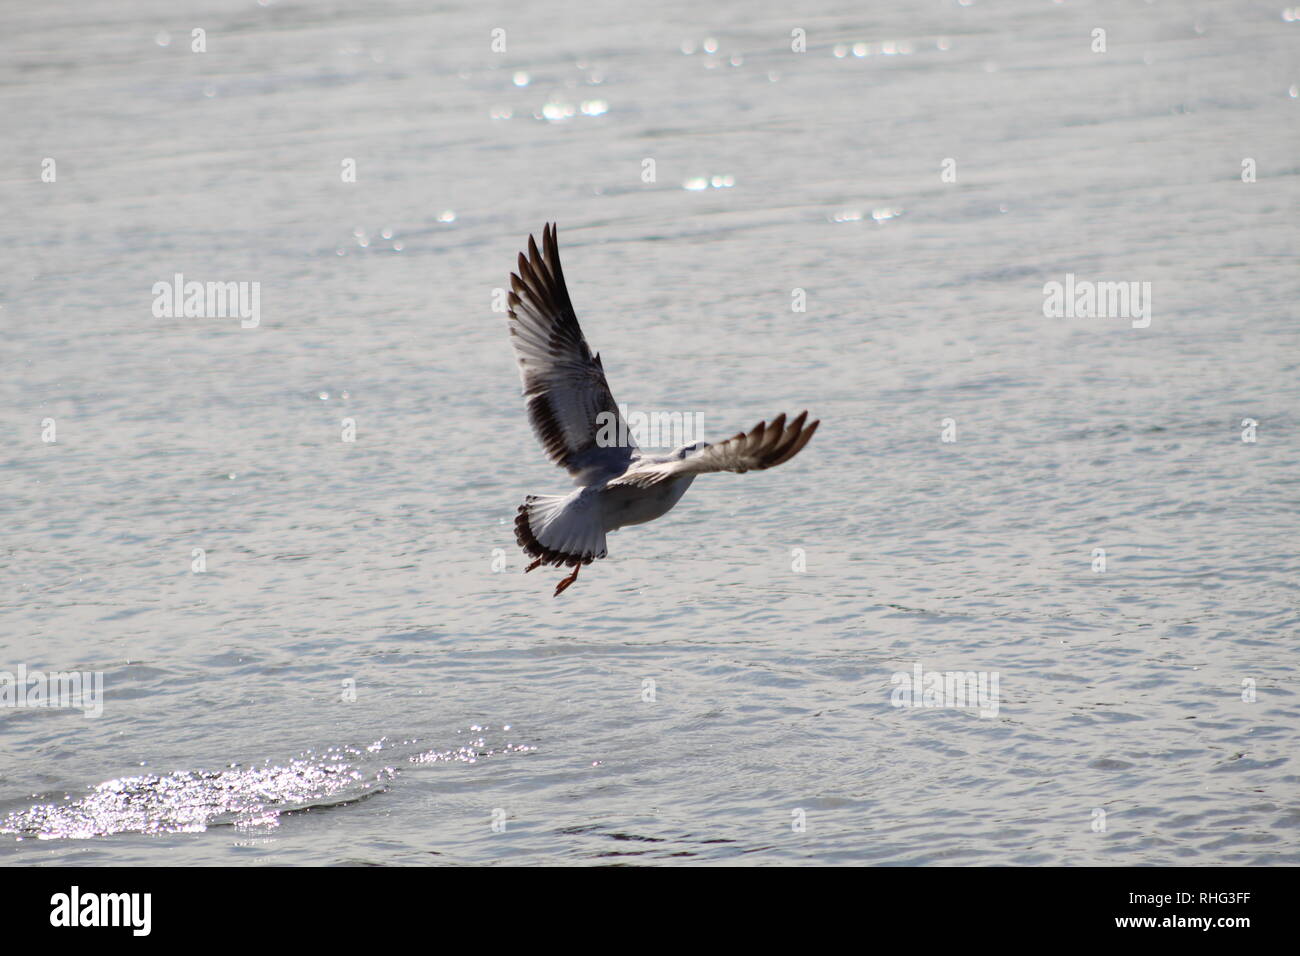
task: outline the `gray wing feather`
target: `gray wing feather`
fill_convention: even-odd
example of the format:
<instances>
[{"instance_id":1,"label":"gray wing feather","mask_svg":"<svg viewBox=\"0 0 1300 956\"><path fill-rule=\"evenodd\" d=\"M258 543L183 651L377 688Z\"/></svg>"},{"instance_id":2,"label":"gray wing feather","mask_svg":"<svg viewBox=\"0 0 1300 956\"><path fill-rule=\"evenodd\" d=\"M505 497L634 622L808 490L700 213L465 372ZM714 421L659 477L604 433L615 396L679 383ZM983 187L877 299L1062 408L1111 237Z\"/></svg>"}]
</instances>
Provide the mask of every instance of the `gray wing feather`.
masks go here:
<instances>
[{"instance_id":1,"label":"gray wing feather","mask_svg":"<svg viewBox=\"0 0 1300 956\"><path fill-rule=\"evenodd\" d=\"M778 415L770 424L761 421L747 433L742 432L716 445L707 445L681 460L657 463L637 468L610 484L648 487L680 476L723 471L739 473L770 468L788 461L802 450L821 423L817 419L805 426L806 410L787 425L785 414Z\"/></svg>"},{"instance_id":2,"label":"gray wing feather","mask_svg":"<svg viewBox=\"0 0 1300 956\"><path fill-rule=\"evenodd\" d=\"M624 445L597 445L600 423L613 422L614 435L628 435L606 380L599 354L592 354L579 325L564 281L554 224L546 224L541 252L530 234L527 255L519 254L517 273L511 273L511 291L508 298L511 339L517 359L530 423L547 456L582 482L591 472L622 472L636 448L627 437Z\"/></svg>"}]
</instances>

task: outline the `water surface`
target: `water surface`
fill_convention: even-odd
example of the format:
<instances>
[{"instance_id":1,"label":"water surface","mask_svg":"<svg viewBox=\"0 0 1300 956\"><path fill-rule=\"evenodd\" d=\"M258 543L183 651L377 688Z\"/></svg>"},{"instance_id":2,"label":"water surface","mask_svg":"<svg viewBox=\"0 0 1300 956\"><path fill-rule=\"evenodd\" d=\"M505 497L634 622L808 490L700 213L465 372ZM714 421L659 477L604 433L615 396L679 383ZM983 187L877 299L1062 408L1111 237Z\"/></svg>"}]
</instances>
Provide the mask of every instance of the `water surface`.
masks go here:
<instances>
[{"instance_id":1,"label":"water surface","mask_svg":"<svg viewBox=\"0 0 1300 956\"><path fill-rule=\"evenodd\" d=\"M464 3L59 2L0 10L0 248L0 430L0 669L102 671L103 716L53 709L0 709L0 861L11 864L591 864L1273 864L1298 862L1297 323L1298 30L1279 4L1076 3L754 4L576 4L564 10ZM553 571L525 575L510 523L522 495L567 490L528 432L502 318L491 305L527 235L556 220L573 300L618 399L638 409L700 413L713 439L805 407L824 424L799 458L766 474L704 476L666 519L610 536L610 553L556 601ZM1152 321L1043 317L1043 285L1067 277L1152 283ZM155 318L152 288L180 273L193 280L260 282L260 325L224 318ZM891 707L892 674L922 668L998 675L998 710Z\"/></svg>"}]
</instances>

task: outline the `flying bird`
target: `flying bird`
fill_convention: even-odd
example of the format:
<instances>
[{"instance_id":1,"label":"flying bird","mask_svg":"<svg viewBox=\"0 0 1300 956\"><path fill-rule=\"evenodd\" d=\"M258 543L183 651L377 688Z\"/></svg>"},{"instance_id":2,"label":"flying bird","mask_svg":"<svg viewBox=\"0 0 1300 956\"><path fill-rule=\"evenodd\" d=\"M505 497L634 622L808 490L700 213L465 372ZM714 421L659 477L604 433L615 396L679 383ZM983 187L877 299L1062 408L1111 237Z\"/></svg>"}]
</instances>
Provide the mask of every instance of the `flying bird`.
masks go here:
<instances>
[{"instance_id":1,"label":"flying bird","mask_svg":"<svg viewBox=\"0 0 1300 956\"><path fill-rule=\"evenodd\" d=\"M527 255L520 253L508 300L508 322L530 423L546 454L572 476L577 488L567 495L527 495L515 518L516 541L533 560L526 572L543 565L574 568L554 589L557 597L576 580L581 567L607 555L606 534L623 527L652 521L672 509L699 474L724 471L738 473L766 469L788 461L804 448L820 424L817 419L806 425L807 411L787 422L785 413L717 444L697 442L661 456L643 454L631 440L606 380L600 356L591 352L574 312L561 267L554 224L545 225L541 251L530 234ZM607 440L611 432L620 436L618 445Z\"/></svg>"}]
</instances>

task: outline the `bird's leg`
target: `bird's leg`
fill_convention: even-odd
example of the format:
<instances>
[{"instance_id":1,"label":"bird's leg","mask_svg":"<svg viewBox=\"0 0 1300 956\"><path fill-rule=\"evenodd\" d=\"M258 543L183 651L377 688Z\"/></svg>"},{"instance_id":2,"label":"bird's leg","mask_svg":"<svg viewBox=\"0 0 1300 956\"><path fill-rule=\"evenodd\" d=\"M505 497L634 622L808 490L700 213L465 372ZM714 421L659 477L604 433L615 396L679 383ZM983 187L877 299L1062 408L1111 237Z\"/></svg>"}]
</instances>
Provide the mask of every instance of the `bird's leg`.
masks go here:
<instances>
[{"instance_id":1,"label":"bird's leg","mask_svg":"<svg viewBox=\"0 0 1300 956\"><path fill-rule=\"evenodd\" d=\"M543 563L543 559L539 558L536 560L523 570L525 574L535 569Z\"/></svg>"},{"instance_id":2,"label":"bird's leg","mask_svg":"<svg viewBox=\"0 0 1300 956\"><path fill-rule=\"evenodd\" d=\"M572 573L566 578L559 582L553 595L557 597L577 579L579 571L582 565L580 563L575 565Z\"/></svg>"}]
</instances>

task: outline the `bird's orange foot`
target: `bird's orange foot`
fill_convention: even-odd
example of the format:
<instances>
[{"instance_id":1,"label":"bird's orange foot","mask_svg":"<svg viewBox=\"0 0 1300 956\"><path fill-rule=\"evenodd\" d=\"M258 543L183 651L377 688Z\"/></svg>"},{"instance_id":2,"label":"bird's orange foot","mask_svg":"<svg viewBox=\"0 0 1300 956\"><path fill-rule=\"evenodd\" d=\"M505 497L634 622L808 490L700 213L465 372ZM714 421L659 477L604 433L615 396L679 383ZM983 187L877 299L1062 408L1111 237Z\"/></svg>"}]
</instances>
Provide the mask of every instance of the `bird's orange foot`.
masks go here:
<instances>
[{"instance_id":1,"label":"bird's orange foot","mask_svg":"<svg viewBox=\"0 0 1300 956\"><path fill-rule=\"evenodd\" d=\"M527 567L524 569L524 573L527 573L539 567L542 563L542 559L540 557Z\"/></svg>"},{"instance_id":2,"label":"bird's orange foot","mask_svg":"<svg viewBox=\"0 0 1300 956\"><path fill-rule=\"evenodd\" d=\"M571 574L557 584L554 594L557 597L573 583L577 579L581 564L576 564Z\"/></svg>"}]
</instances>

